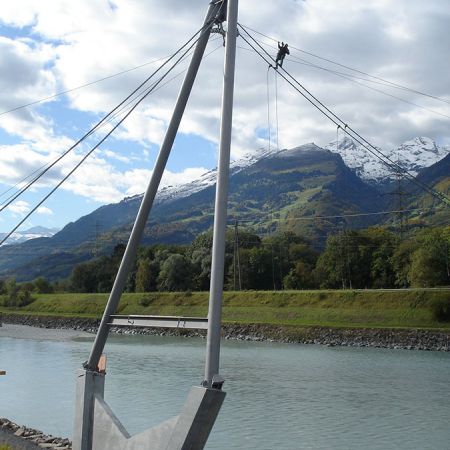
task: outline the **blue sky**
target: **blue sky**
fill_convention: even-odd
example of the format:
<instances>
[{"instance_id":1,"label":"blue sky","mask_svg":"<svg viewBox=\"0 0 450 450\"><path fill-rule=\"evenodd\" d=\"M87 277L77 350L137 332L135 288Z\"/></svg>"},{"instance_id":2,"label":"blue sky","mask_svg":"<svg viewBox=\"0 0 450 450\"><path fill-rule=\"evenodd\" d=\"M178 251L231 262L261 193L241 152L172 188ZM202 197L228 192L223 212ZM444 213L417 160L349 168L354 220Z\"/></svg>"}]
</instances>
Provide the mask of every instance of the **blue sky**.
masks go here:
<instances>
[{"instance_id":1,"label":"blue sky","mask_svg":"<svg viewBox=\"0 0 450 450\"><path fill-rule=\"evenodd\" d=\"M276 39L289 42L292 51L284 66L365 136L383 148L392 148L416 136L427 136L441 144L449 144L448 126L449 104L381 83L360 74L359 82L404 99L406 103L337 76L324 69L338 70L353 78L356 73L305 54L303 50L435 96L450 98L448 78L450 38L447 30L450 6L445 0L421 2L376 0L354 0L260 1L255 12L254 2L240 0L240 22L269 36L255 35L269 52L275 53ZM169 55L200 27L208 2L204 0L181 1L177 0L57 0L17 0L1 6L0 21L0 112L74 88ZM181 75L151 96L54 196L24 224L23 229L36 225L59 228L104 204L119 201L126 196L141 193L145 188L182 79ZM42 165L57 157L130 92L158 66L158 62L12 113L0 115L0 195ZM169 162L163 186L190 182L216 165L223 63L223 48L217 35L212 38ZM267 68L241 39L238 43L232 158L268 149L268 129L270 124L273 147L275 131L275 77L267 75ZM308 142L324 145L334 139L337 130L278 79L278 130L280 147L292 147ZM90 148L86 145L71 154L32 190L15 201L13 205L0 213L0 231L9 231ZM188 65L186 60L176 72L181 72Z\"/></svg>"}]
</instances>

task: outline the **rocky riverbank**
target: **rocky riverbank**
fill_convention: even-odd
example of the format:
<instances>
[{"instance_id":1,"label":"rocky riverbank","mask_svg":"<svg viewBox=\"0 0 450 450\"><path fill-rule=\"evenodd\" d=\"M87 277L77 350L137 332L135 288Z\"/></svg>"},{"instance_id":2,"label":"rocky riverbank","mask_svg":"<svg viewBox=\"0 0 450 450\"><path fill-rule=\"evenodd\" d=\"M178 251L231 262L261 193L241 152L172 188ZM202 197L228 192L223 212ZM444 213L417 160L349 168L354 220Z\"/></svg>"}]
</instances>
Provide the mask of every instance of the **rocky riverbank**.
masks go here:
<instances>
[{"instance_id":1,"label":"rocky riverbank","mask_svg":"<svg viewBox=\"0 0 450 450\"><path fill-rule=\"evenodd\" d=\"M5 418L0 418L0 443L10 445L12 449L23 450L31 450L44 448L54 450L61 449L71 450L71 442L67 439L55 437L50 435L46 435L41 431L25 427L17 424Z\"/></svg>"},{"instance_id":2,"label":"rocky riverbank","mask_svg":"<svg viewBox=\"0 0 450 450\"><path fill-rule=\"evenodd\" d=\"M319 327L301 327L279 326L260 324L224 324L223 329L223 335L225 339L233 339L251 341L265 341L289 343L314 344L332 346L370 347L415 350L442 351L450 351L450 331L411 329L346 329ZM42 328L67 329L95 333L99 324L99 319L73 318L3 314L3 322ZM123 334L132 334L191 337L205 337L204 331L175 329L135 328L120 328L116 327L111 329L112 332Z\"/></svg>"}]
</instances>

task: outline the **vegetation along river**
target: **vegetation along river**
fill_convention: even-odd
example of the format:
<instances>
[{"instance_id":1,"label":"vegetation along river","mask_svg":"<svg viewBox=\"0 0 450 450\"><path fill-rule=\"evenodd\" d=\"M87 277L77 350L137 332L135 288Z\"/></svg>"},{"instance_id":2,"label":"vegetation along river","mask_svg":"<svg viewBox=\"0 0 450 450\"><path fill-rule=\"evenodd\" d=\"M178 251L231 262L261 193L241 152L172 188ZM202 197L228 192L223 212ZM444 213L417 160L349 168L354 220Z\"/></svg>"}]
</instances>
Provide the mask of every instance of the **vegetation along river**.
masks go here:
<instances>
[{"instance_id":1,"label":"vegetation along river","mask_svg":"<svg viewBox=\"0 0 450 450\"><path fill-rule=\"evenodd\" d=\"M421 449L448 450L450 439L448 420L450 416L450 354L446 352L413 351L231 341L224 341L222 349L222 372L226 380L224 387L228 394L207 446L208 449L256 449L260 450L307 449L358 450L363 449ZM0 377L0 416L54 435L71 437L73 404L76 371L87 357L92 343L92 336L68 330L46 330L7 324L0 330L0 369L7 371L7 375ZM108 367L105 398L130 432L134 434L177 414L191 385L199 384L202 379L205 341L195 338L111 335L107 345Z\"/></svg>"}]
</instances>

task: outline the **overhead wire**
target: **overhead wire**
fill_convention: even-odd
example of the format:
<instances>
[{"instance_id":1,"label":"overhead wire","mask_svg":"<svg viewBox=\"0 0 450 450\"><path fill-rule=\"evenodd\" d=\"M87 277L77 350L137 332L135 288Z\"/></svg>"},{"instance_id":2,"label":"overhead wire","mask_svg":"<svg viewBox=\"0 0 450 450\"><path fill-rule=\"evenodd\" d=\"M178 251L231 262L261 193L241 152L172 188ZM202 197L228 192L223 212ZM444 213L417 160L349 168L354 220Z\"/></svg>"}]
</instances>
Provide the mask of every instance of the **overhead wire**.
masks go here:
<instances>
[{"instance_id":1,"label":"overhead wire","mask_svg":"<svg viewBox=\"0 0 450 450\"><path fill-rule=\"evenodd\" d=\"M95 132L105 125L118 117L132 102L136 100L139 95L143 92L139 92L154 76L180 53L187 46L192 42L199 33L201 33L204 27L198 31L157 69L150 75L122 101L99 121L99 122L86 133L74 144L53 161L41 167L41 172L37 175L17 192L9 197L1 203L0 212L1 212L10 205L27 190L60 161L79 145ZM154 89L154 84L146 88L144 94ZM186 53L182 56L186 58ZM32 175L33 175L38 171L34 171ZM194 46L192 44L189 50ZM12 189L11 187L8 191Z\"/></svg>"},{"instance_id":2,"label":"overhead wire","mask_svg":"<svg viewBox=\"0 0 450 450\"><path fill-rule=\"evenodd\" d=\"M449 206L450 206L450 199L444 194L423 183L408 171L393 161L379 150L347 124L299 82L288 72L284 68L280 67L282 72L278 71L279 75L312 105L337 126L340 124L343 131L355 140L374 156L379 159L394 172L400 172L402 176L408 179ZM240 23L239 26L247 35L267 56L262 55L241 33L241 37L270 67L275 62L271 55L255 40Z\"/></svg>"},{"instance_id":3,"label":"overhead wire","mask_svg":"<svg viewBox=\"0 0 450 450\"><path fill-rule=\"evenodd\" d=\"M29 174L24 177L14 185L10 187L1 193L0 194L0 198L4 196L9 192L16 189L15 193L19 192L18 187L38 172L51 164L51 162L47 162L49 163L44 164ZM122 113L131 102L131 99L130 101L110 117L96 129L96 132L108 124L112 122L116 117ZM164 83L159 86L151 93L155 93L181 75L187 69L184 69ZM13 193L8 197L0 203L0 207L10 200L15 194ZM213 50L205 55L205 59L212 53L219 49L220 45ZM187 59L193 52L189 52L183 59ZM219 40L219 38L214 38L209 41L212 42ZM4 207L7 207L11 202L10 202ZM23 185L20 190L25 188ZM0 211L1 212L4 208L1 208ZM13 197L12 201L16 200ZM54 160L53 162L58 162Z\"/></svg>"},{"instance_id":4,"label":"overhead wire","mask_svg":"<svg viewBox=\"0 0 450 450\"><path fill-rule=\"evenodd\" d=\"M133 106L117 124L88 152L82 158L69 173L65 175L63 179L40 201L35 205L15 227L0 240L0 246L35 212L84 162L125 120L137 107L153 90L149 90L140 97ZM173 65L169 68L165 74L161 76L159 80L155 83L153 89L157 87L178 64L196 43L201 38L201 34L188 48L181 57L177 59ZM201 28L188 42L190 42L200 33L204 32L211 24L209 23ZM185 48L186 44L176 52L175 56L179 53L181 49ZM128 99L132 94L126 98Z\"/></svg>"},{"instance_id":5,"label":"overhead wire","mask_svg":"<svg viewBox=\"0 0 450 450\"><path fill-rule=\"evenodd\" d=\"M401 212L421 212L426 211L429 209L417 208L410 208L412 209L394 210L390 210L374 212L360 213L355 213L332 215L315 215L311 216L291 217L287 217L283 218L279 217L274 217L272 216L271 220L276 221L296 221L311 220L330 219L339 218L358 217L362 217L380 215L384 215L395 214ZM248 218L239 217L239 222L249 222L259 220L262 218L258 217L249 218L248 216L244 216ZM231 220L237 220L235 216Z\"/></svg>"},{"instance_id":6,"label":"overhead wire","mask_svg":"<svg viewBox=\"0 0 450 450\"><path fill-rule=\"evenodd\" d=\"M10 191L18 186L40 170L41 170L51 163L47 163L34 171L25 177L20 181L2 193L1 192L0 197L4 196L6 194ZM156 88L152 91L152 95L176 79L184 73L187 69L186 68L175 75L167 80L166 82L161 84ZM222 45L219 45L204 56L204 60L210 55L222 47ZM112 117L98 128L99 129L110 123ZM0 204L1 207L7 200L13 196L10 196ZM220 38L216 38L211 40L212 43ZM193 52L191 52L183 59L186 59ZM113 116L117 117L117 115Z\"/></svg>"},{"instance_id":7,"label":"overhead wire","mask_svg":"<svg viewBox=\"0 0 450 450\"><path fill-rule=\"evenodd\" d=\"M16 111L22 109L41 103L54 99L58 97L96 84L125 74L164 60L170 57L166 56L142 64L101 78L81 85L58 92L50 96L44 97L34 101L0 112L0 116L2 116Z\"/></svg>"}]
</instances>

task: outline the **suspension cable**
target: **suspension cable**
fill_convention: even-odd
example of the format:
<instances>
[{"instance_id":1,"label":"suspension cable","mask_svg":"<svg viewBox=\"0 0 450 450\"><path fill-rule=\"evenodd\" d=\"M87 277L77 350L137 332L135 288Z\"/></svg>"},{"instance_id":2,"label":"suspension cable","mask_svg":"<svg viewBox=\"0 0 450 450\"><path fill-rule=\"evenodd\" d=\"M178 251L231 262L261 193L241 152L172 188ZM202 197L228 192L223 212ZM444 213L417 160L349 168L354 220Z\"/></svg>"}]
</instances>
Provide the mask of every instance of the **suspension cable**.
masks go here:
<instances>
[{"instance_id":1,"label":"suspension cable","mask_svg":"<svg viewBox=\"0 0 450 450\"><path fill-rule=\"evenodd\" d=\"M271 131L270 110L270 98L269 81L269 77L270 67L268 67L266 77L267 97L267 118L268 138L268 148L269 154L271 151Z\"/></svg>"},{"instance_id":2,"label":"suspension cable","mask_svg":"<svg viewBox=\"0 0 450 450\"><path fill-rule=\"evenodd\" d=\"M74 173L95 150L116 130L137 107L167 76L178 64L197 42L201 37L201 36L211 23L207 24L201 29L202 33L175 62L159 80L155 83L153 88L142 95L128 112L90 151L86 153L83 157L69 173L40 201L39 201L11 231L1 239L0 246L36 211L70 176Z\"/></svg>"},{"instance_id":3,"label":"suspension cable","mask_svg":"<svg viewBox=\"0 0 450 450\"><path fill-rule=\"evenodd\" d=\"M298 51L305 54L321 60L338 66L352 71L360 74L366 76L395 88L402 90L409 91L413 93L437 100L444 103L450 104L450 100L445 98L426 93L391 81L375 75L370 74L361 70L353 68L349 66L318 55L308 51L299 48L292 45L290 45L290 48ZM277 42L277 39L267 35L246 25L244 27L272 41Z\"/></svg>"},{"instance_id":4,"label":"suspension cable","mask_svg":"<svg viewBox=\"0 0 450 450\"><path fill-rule=\"evenodd\" d=\"M188 51L195 45L196 41L192 45L191 43L199 33L202 33L207 27L206 25L199 30L168 59L157 69L149 76L122 101L99 121L99 122L86 133L74 144L51 163L43 167L46 167L15 194L11 196L1 204L0 213L11 204L35 183L53 167L80 144L111 119L112 121L119 114L132 102L137 98L141 89L163 68L190 44L191 44ZM154 90L155 85L151 85L145 92L147 95ZM187 53L186 51L183 55L184 58ZM178 59L177 64L181 61Z\"/></svg>"},{"instance_id":5,"label":"suspension cable","mask_svg":"<svg viewBox=\"0 0 450 450\"><path fill-rule=\"evenodd\" d=\"M125 74L139 69L147 66L164 60L170 57L169 56L165 56L139 65L107 76L101 78L96 80L91 81L87 83L64 90L50 96L44 97L34 101L0 112L0 116L2 116L16 111L22 109L57 98L58 97L93 85Z\"/></svg>"},{"instance_id":6,"label":"suspension cable","mask_svg":"<svg viewBox=\"0 0 450 450\"><path fill-rule=\"evenodd\" d=\"M278 81L277 75L278 71L274 71L275 75L275 105L276 125L276 135L277 151L279 151L280 150L279 145L279 129L278 110L278 90L277 83L278 85L277 79Z\"/></svg>"},{"instance_id":7,"label":"suspension cable","mask_svg":"<svg viewBox=\"0 0 450 450\"><path fill-rule=\"evenodd\" d=\"M318 99L281 66L282 72L278 72L280 76L317 109L325 116L336 125L342 124L344 126L343 131L359 143L370 153L380 160L392 170L401 172L403 177L408 179L423 189L443 202L450 207L450 199L444 194L423 183L408 171L393 161L354 130ZM248 32L242 25L238 25L255 43L259 47L260 47L267 56L262 55L242 34L242 39L268 64L273 68L274 59Z\"/></svg>"},{"instance_id":8,"label":"suspension cable","mask_svg":"<svg viewBox=\"0 0 450 450\"><path fill-rule=\"evenodd\" d=\"M409 105L416 107L428 112L445 118L450 120L450 115L443 113L390 93L363 83L362 81L392 88L399 89L403 91L417 93L413 89L397 87L392 85L387 82L376 81L375 79L370 79L334 70L310 62L304 59L291 54L290 59L291 62L299 64L324 71L361 86L365 88L397 100ZM255 41L272 48L276 50L276 46L265 43L259 40L255 39ZM250 51L252 49L244 49ZM442 99L442 101L447 102ZM450 101L448 101L449 105Z\"/></svg>"},{"instance_id":9,"label":"suspension cable","mask_svg":"<svg viewBox=\"0 0 450 450\"><path fill-rule=\"evenodd\" d=\"M181 75L187 71L186 67L185 69L179 72L174 76L164 83L163 83L153 90L152 93L156 92L157 91L168 84ZM222 44L221 44L215 48L205 55L203 59L207 58L210 55L215 52L219 49L222 48ZM35 210L45 202L46 200L49 196L48 195L35 209ZM68 246L64 246L58 245L58 248L69 248ZM33 211L28 215L30 215L35 211ZM11 232L14 233L15 229ZM215 39L213 40L218 40L219 38ZM3 240L0 244L0 246L3 242ZM8 239L8 237L5 238ZM20 223L19 226L21 225Z\"/></svg>"}]
</instances>

